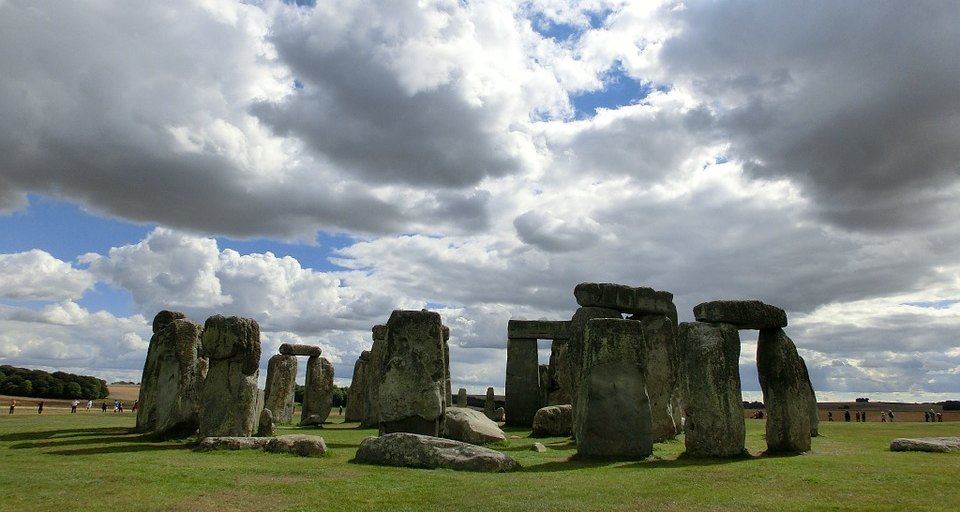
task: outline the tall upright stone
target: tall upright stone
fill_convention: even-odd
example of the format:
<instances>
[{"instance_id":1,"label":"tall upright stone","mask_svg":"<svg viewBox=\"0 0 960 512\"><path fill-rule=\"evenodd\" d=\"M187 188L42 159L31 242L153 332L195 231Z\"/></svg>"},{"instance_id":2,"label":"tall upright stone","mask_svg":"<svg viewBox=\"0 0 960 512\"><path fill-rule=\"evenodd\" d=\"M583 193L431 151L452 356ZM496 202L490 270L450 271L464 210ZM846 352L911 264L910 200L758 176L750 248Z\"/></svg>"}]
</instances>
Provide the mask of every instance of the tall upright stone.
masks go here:
<instances>
[{"instance_id":1,"label":"tall upright stone","mask_svg":"<svg viewBox=\"0 0 960 512\"><path fill-rule=\"evenodd\" d=\"M332 407L334 374L334 368L330 361L322 357L314 356L309 358L307 363L302 410L300 425L302 426L323 424L329 416Z\"/></svg>"},{"instance_id":2,"label":"tall upright stone","mask_svg":"<svg viewBox=\"0 0 960 512\"><path fill-rule=\"evenodd\" d=\"M599 307L585 306L577 309L570 322L570 339L568 340L565 361L565 371L570 387L570 397L574 418L576 418L578 398L577 391L581 378L580 374L582 370L583 363L584 335L587 322L592 319L603 318L622 319L621 313L616 310Z\"/></svg>"},{"instance_id":3,"label":"tall upright stone","mask_svg":"<svg viewBox=\"0 0 960 512\"><path fill-rule=\"evenodd\" d=\"M653 427L644 371L643 332L640 321L618 319L592 319L587 322L584 339L582 367L574 425L578 456L641 459L653 454Z\"/></svg>"},{"instance_id":4,"label":"tall upright stone","mask_svg":"<svg viewBox=\"0 0 960 512\"><path fill-rule=\"evenodd\" d=\"M155 406L156 410L156 423L153 429L154 433L162 437L193 435L199 427L200 397L208 368L208 361L199 354L201 342L201 326L188 320L178 318L167 324L161 330L158 337L159 368Z\"/></svg>"},{"instance_id":5,"label":"tall upright stone","mask_svg":"<svg viewBox=\"0 0 960 512\"><path fill-rule=\"evenodd\" d=\"M297 368L297 357L293 355L276 354L269 359L264 394L264 408L271 410L271 423L288 424L293 421Z\"/></svg>"},{"instance_id":6,"label":"tall upright stone","mask_svg":"<svg viewBox=\"0 0 960 512\"><path fill-rule=\"evenodd\" d=\"M486 394L484 408L484 412L488 419L494 420L496 416L495 415L496 406L495 397L495 392L493 387L488 387Z\"/></svg>"},{"instance_id":7,"label":"tall upright stone","mask_svg":"<svg viewBox=\"0 0 960 512\"><path fill-rule=\"evenodd\" d=\"M344 422L360 422L364 418L366 401L365 399L367 378L367 372L370 356L370 351L362 351L355 364L351 382L347 397L347 406Z\"/></svg>"},{"instance_id":8,"label":"tall upright stone","mask_svg":"<svg viewBox=\"0 0 960 512\"><path fill-rule=\"evenodd\" d=\"M142 374L138 400L139 405L136 418L135 430L139 432L149 432L154 430L156 426L156 390L158 379L160 354L158 350L159 338L158 333L168 324L177 319L185 318L184 313L162 310L154 318L152 325L152 335L150 340Z\"/></svg>"},{"instance_id":9,"label":"tall upright stone","mask_svg":"<svg viewBox=\"0 0 960 512\"><path fill-rule=\"evenodd\" d=\"M262 409L262 396L258 388L258 373L261 350L259 325L254 319L216 315L208 318L205 323L202 336L202 356L209 358L209 369L202 390L199 437L249 437L255 432L259 419L258 401Z\"/></svg>"},{"instance_id":10,"label":"tall upright stone","mask_svg":"<svg viewBox=\"0 0 960 512\"><path fill-rule=\"evenodd\" d=\"M679 325L679 346L683 355L684 395L686 412L685 433L686 454L701 457L726 457L742 455L745 451L745 428L739 370L740 340L737 326L725 323L684 322Z\"/></svg>"},{"instance_id":11,"label":"tall upright stone","mask_svg":"<svg viewBox=\"0 0 960 512\"><path fill-rule=\"evenodd\" d=\"M442 328L442 333L443 343L442 343L444 367L445 384L444 389L444 399L446 407L452 406L452 385L450 369L449 342L450 334L450 328L444 325ZM445 421L445 416L441 416L441 422Z\"/></svg>"},{"instance_id":12,"label":"tall upright stone","mask_svg":"<svg viewBox=\"0 0 960 512\"><path fill-rule=\"evenodd\" d=\"M757 345L757 369L767 415L766 426L766 439L768 453L795 453L809 451L811 446L811 401L815 404L815 399L811 400L811 386L805 366L792 340L779 328L760 329Z\"/></svg>"},{"instance_id":13,"label":"tall upright stone","mask_svg":"<svg viewBox=\"0 0 960 512\"><path fill-rule=\"evenodd\" d=\"M380 433L405 432L439 436L446 405L446 389L442 325L440 315L435 312L394 310L388 321L386 339L383 347L382 364L383 372L379 380L379 417Z\"/></svg>"},{"instance_id":14,"label":"tall upright stone","mask_svg":"<svg viewBox=\"0 0 960 512\"><path fill-rule=\"evenodd\" d=\"M460 388L458 391L457 401L456 403L457 407L466 408L467 406L467 390L464 388Z\"/></svg>"},{"instance_id":15,"label":"tall upright stone","mask_svg":"<svg viewBox=\"0 0 960 512\"><path fill-rule=\"evenodd\" d=\"M800 356L800 360L802 367L805 380L809 383L808 390L809 411L811 429L810 433L811 437L819 437L819 410L815 391L812 384L804 359Z\"/></svg>"},{"instance_id":16,"label":"tall upright stone","mask_svg":"<svg viewBox=\"0 0 960 512\"><path fill-rule=\"evenodd\" d=\"M643 315L635 318L641 324L643 335L642 341L646 372L646 387L649 399L653 425L653 434L655 443L673 439L682 431L681 399L682 395L676 333L673 321L666 315Z\"/></svg>"},{"instance_id":17,"label":"tall upright stone","mask_svg":"<svg viewBox=\"0 0 960 512\"><path fill-rule=\"evenodd\" d=\"M539 371L537 345L537 338L509 338L507 345L507 355L505 389L505 402L506 422L507 426L517 426L528 427L532 426L534 416L539 408Z\"/></svg>"},{"instance_id":18,"label":"tall upright stone","mask_svg":"<svg viewBox=\"0 0 960 512\"><path fill-rule=\"evenodd\" d=\"M386 340L387 325L379 324L372 327L372 336L373 342L365 377L364 408L360 426L364 428L378 427L379 423L379 392L380 380L384 371L383 351Z\"/></svg>"}]
</instances>

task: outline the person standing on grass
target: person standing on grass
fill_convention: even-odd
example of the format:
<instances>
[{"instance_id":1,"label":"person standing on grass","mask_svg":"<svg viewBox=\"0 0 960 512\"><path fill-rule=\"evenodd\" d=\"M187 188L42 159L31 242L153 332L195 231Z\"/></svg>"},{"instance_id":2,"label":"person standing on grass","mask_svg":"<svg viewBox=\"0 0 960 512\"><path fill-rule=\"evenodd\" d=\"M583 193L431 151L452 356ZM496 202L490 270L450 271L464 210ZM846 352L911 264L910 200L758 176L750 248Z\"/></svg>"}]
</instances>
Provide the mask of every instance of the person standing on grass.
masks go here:
<instances>
[{"instance_id":1,"label":"person standing on grass","mask_svg":"<svg viewBox=\"0 0 960 512\"><path fill-rule=\"evenodd\" d=\"M77 412L77 408L79 404L79 400L75 399L71 402L71 413L74 414Z\"/></svg>"},{"instance_id":2,"label":"person standing on grass","mask_svg":"<svg viewBox=\"0 0 960 512\"><path fill-rule=\"evenodd\" d=\"M86 408L88 411L93 407L93 400L91 399L92 400L88 400Z\"/></svg>"},{"instance_id":3,"label":"person standing on grass","mask_svg":"<svg viewBox=\"0 0 960 512\"><path fill-rule=\"evenodd\" d=\"M11 399L11 404L9 408L9 414L13 414L15 410L16 405L16 401L14 398L12 401Z\"/></svg>"},{"instance_id":4,"label":"person standing on grass","mask_svg":"<svg viewBox=\"0 0 960 512\"><path fill-rule=\"evenodd\" d=\"M38 414L42 414L44 405L44 401L42 400L38 402Z\"/></svg>"},{"instance_id":5,"label":"person standing on grass","mask_svg":"<svg viewBox=\"0 0 960 512\"><path fill-rule=\"evenodd\" d=\"M103 401L102 404L101 408L103 413L105 413L107 410L107 405L106 401Z\"/></svg>"}]
</instances>

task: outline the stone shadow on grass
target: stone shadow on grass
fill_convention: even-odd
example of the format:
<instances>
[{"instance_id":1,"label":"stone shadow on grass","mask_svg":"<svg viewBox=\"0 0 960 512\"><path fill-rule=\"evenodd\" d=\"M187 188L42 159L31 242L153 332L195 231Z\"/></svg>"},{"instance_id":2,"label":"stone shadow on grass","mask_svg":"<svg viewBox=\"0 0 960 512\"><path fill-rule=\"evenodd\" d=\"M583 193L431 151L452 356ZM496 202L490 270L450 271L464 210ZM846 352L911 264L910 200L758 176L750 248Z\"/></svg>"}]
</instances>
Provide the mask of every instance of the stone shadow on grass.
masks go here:
<instances>
[{"instance_id":1,"label":"stone shadow on grass","mask_svg":"<svg viewBox=\"0 0 960 512\"><path fill-rule=\"evenodd\" d=\"M117 435L131 432L129 427L103 427L92 429L70 429L18 432L0 435L0 442L9 441L28 441L54 438L73 437L89 437L105 435Z\"/></svg>"},{"instance_id":2,"label":"stone shadow on grass","mask_svg":"<svg viewBox=\"0 0 960 512\"><path fill-rule=\"evenodd\" d=\"M187 450L191 448L190 444L173 445L169 444L129 444L131 445L112 446L63 450L54 450L47 453L54 455L72 456L85 455L111 454L120 453L132 453L152 451L183 450Z\"/></svg>"}]
</instances>

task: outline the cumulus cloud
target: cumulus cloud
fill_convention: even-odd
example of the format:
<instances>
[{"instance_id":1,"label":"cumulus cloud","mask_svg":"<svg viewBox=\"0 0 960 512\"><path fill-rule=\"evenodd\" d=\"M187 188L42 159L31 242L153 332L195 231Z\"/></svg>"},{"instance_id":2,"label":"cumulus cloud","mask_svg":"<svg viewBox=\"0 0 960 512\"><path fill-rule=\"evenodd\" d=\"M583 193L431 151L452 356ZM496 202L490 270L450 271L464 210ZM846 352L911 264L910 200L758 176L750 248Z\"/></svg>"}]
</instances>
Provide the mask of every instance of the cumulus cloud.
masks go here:
<instances>
[{"instance_id":1,"label":"cumulus cloud","mask_svg":"<svg viewBox=\"0 0 960 512\"><path fill-rule=\"evenodd\" d=\"M93 276L88 272L73 267L70 263L59 260L44 251L35 249L30 251L13 254L0 254L0 275L2 282L0 293L3 297L20 300L63 300L79 298L86 291L92 288L94 284Z\"/></svg>"}]
</instances>

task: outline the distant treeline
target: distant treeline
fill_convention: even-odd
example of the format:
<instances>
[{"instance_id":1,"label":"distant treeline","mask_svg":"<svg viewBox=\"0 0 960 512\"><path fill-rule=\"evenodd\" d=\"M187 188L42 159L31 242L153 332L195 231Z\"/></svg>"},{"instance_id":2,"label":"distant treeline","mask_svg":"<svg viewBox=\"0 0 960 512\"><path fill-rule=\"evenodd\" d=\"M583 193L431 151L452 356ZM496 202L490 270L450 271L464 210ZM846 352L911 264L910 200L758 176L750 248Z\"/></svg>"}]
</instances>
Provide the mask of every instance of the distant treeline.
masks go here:
<instances>
[{"instance_id":1,"label":"distant treeline","mask_svg":"<svg viewBox=\"0 0 960 512\"><path fill-rule=\"evenodd\" d=\"M4 365L0 367L0 393L8 395L43 398L84 399L99 399L107 397L109 393L106 381L89 376L83 376L59 372L50 373L40 370L25 369Z\"/></svg>"},{"instance_id":2,"label":"distant treeline","mask_svg":"<svg viewBox=\"0 0 960 512\"><path fill-rule=\"evenodd\" d=\"M960 401L954 400L948 400L941 403L943 411L953 411L960 410Z\"/></svg>"},{"instance_id":3,"label":"distant treeline","mask_svg":"<svg viewBox=\"0 0 960 512\"><path fill-rule=\"evenodd\" d=\"M334 386L332 405L334 407L346 406L346 397L350 387L340 387ZM302 403L304 394L304 386L296 383L295 388L295 402Z\"/></svg>"}]
</instances>

